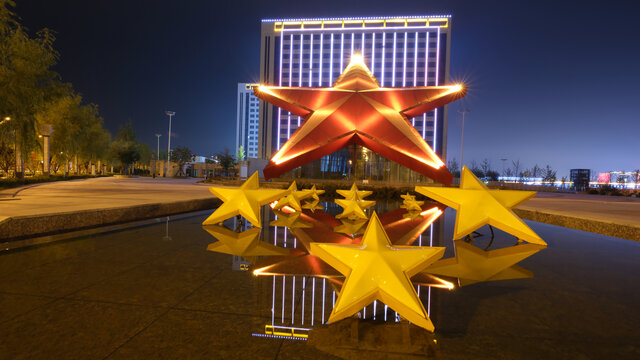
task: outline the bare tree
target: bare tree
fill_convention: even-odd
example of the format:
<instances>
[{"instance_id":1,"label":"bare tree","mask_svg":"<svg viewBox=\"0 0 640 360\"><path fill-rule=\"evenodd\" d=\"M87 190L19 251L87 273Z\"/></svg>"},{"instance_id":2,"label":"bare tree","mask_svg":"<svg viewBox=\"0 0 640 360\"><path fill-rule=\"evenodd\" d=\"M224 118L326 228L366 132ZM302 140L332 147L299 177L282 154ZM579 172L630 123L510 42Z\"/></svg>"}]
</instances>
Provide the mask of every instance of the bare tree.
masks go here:
<instances>
[{"instance_id":1,"label":"bare tree","mask_svg":"<svg viewBox=\"0 0 640 360\"><path fill-rule=\"evenodd\" d=\"M489 160L486 158L485 158L480 165L481 169L485 175L489 173L491 170L491 166Z\"/></svg>"},{"instance_id":2,"label":"bare tree","mask_svg":"<svg viewBox=\"0 0 640 360\"><path fill-rule=\"evenodd\" d=\"M513 176L517 176L515 177L521 176L520 169L520 163L519 158L518 160L512 161L512 166Z\"/></svg>"}]
</instances>

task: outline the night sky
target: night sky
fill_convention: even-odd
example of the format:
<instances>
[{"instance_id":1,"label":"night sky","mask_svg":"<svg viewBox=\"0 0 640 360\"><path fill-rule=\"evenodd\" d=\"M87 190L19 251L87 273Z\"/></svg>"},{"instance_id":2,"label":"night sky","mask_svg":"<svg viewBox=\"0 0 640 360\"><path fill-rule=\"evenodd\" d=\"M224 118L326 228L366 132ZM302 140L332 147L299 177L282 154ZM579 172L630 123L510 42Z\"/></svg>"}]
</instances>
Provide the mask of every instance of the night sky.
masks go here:
<instances>
[{"instance_id":1,"label":"night sky","mask_svg":"<svg viewBox=\"0 0 640 360\"><path fill-rule=\"evenodd\" d=\"M98 104L107 128L115 135L119 126L131 119L139 139L156 147L155 133L162 133L161 148L166 149L168 119L163 110L174 110L172 146L187 146L197 154L207 156L235 146L236 87L238 82L257 82L259 74L260 18L271 18L416 15L452 14L451 78L470 86L467 98L450 106L448 144L449 157L460 159L461 120L457 110L469 107L465 127L465 164L488 158L495 169L502 170L501 158L520 161L522 167L550 165L558 170L558 178L568 175L569 168L588 168L599 171L640 169L640 112L638 83L640 79L640 31L636 1L370 1L293 1L31 0L18 0L16 11L31 31L46 27L57 31L56 47L62 55L56 70L88 101Z\"/></svg>"}]
</instances>

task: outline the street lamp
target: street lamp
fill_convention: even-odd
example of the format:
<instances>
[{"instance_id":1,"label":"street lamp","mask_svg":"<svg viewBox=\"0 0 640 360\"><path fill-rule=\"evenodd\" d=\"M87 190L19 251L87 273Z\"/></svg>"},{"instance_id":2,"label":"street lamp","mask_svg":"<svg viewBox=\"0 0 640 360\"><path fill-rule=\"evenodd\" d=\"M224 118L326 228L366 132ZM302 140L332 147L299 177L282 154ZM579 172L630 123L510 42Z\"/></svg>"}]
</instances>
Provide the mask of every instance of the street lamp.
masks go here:
<instances>
[{"instance_id":1,"label":"street lamp","mask_svg":"<svg viewBox=\"0 0 640 360\"><path fill-rule=\"evenodd\" d=\"M157 138L157 144L156 161L154 163L154 176L155 178L156 168L156 163L159 159L159 139L161 136L161 134L155 134L155 135Z\"/></svg>"},{"instance_id":2,"label":"street lamp","mask_svg":"<svg viewBox=\"0 0 640 360\"><path fill-rule=\"evenodd\" d=\"M165 173L165 177L167 177L167 175L170 169L170 158L171 150L170 152L171 127L172 118L175 114L175 112L166 110L168 111L165 111L165 114L169 116L169 123L168 142L167 161L167 170Z\"/></svg>"},{"instance_id":3,"label":"street lamp","mask_svg":"<svg viewBox=\"0 0 640 360\"><path fill-rule=\"evenodd\" d=\"M463 154L464 136L464 132L465 114L471 111L467 108L466 108L458 111L458 112L462 114L462 127L461 146L461 157L460 170L460 174L462 177L463 161Z\"/></svg>"}]
</instances>

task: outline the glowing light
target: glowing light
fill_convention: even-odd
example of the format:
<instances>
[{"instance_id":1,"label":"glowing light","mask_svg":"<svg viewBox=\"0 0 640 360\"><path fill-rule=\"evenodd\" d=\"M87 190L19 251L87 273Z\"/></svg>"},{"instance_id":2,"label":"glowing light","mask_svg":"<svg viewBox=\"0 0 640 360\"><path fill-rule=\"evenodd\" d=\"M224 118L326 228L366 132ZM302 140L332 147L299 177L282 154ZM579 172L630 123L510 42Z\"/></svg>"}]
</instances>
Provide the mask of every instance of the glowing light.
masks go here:
<instances>
[{"instance_id":1,"label":"glowing light","mask_svg":"<svg viewBox=\"0 0 640 360\"><path fill-rule=\"evenodd\" d=\"M358 53L355 53L351 56L350 65L355 64L362 65L363 63L362 55Z\"/></svg>"}]
</instances>

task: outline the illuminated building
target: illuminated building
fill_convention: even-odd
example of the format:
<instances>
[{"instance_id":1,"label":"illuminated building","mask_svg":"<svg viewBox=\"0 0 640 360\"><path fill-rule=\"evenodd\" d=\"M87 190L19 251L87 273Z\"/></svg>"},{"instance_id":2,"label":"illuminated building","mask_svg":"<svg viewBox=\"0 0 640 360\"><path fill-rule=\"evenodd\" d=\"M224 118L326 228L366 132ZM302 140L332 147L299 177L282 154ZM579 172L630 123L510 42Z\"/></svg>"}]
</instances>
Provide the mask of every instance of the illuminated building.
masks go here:
<instances>
[{"instance_id":1,"label":"illuminated building","mask_svg":"<svg viewBox=\"0 0 640 360\"><path fill-rule=\"evenodd\" d=\"M236 138L236 151L241 145L244 149L246 158L258 158L258 144L259 122L258 114L259 112L259 101L254 95L249 83L238 83L237 98L237 115Z\"/></svg>"},{"instance_id":2,"label":"illuminated building","mask_svg":"<svg viewBox=\"0 0 640 360\"><path fill-rule=\"evenodd\" d=\"M449 57L451 20L449 16L413 16L409 17L336 18L318 19L262 19L260 83L265 85L304 87L327 87L332 85L350 61L352 54L357 53L362 55L363 61L383 87L435 86L449 83ZM268 104L260 104L260 132L258 156L267 159L274 155L300 125L302 118ZM445 106L411 119L412 124L440 158L446 160L446 144L447 112ZM368 164L373 157L364 151L357 155L366 162L360 168L363 173L372 172ZM327 161L320 166L324 171L336 165ZM343 158L336 166L344 168L347 160ZM350 152L353 159L355 148Z\"/></svg>"}]
</instances>

